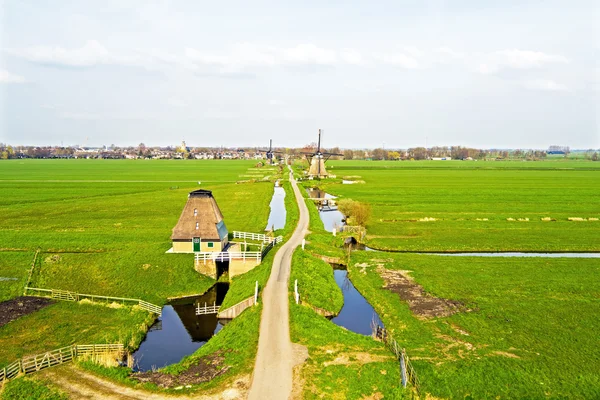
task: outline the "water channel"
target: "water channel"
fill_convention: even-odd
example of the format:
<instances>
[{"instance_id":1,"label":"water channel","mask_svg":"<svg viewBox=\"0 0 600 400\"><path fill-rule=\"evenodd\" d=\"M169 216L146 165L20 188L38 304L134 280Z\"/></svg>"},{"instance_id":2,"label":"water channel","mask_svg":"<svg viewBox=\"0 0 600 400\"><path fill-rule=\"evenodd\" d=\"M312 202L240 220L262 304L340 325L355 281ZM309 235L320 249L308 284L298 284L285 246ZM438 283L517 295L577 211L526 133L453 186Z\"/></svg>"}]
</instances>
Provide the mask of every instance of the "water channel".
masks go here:
<instances>
[{"instance_id":1,"label":"water channel","mask_svg":"<svg viewBox=\"0 0 600 400\"><path fill-rule=\"evenodd\" d=\"M227 321L217 319L216 314L196 316L196 306L206 304L204 303L221 305L230 284L218 282L204 295L175 300L163 307L161 317L153 324L139 348L133 355L135 371L146 371L162 367L179 362L185 356L191 354L204 345L213 336L218 332Z\"/></svg>"},{"instance_id":2,"label":"water channel","mask_svg":"<svg viewBox=\"0 0 600 400\"><path fill-rule=\"evenodd\" d=\"M373 308L354 286L348 276L345 267L337 265L333 265L334 269L334 276L336 283L342 291L344 299L344 304L339 314L331 320L334 323L356 333L368 336L372 334L371 322L375 322L381 326L384 326L380 318Z\"/></svg>"},{"instance_id":3,"label":"water channel","mask_svg":"<svg viewBox=\"0 0 600 400\"><path fill-rule=\"evenodd\" d=\"M279 185L279 181L277 181L275 185L274 192L270 205L270 213L267 225L265 230L271 230L284 229L286 221L285 196L285 192L284 188Z\"/></svg>"}]
</instances>

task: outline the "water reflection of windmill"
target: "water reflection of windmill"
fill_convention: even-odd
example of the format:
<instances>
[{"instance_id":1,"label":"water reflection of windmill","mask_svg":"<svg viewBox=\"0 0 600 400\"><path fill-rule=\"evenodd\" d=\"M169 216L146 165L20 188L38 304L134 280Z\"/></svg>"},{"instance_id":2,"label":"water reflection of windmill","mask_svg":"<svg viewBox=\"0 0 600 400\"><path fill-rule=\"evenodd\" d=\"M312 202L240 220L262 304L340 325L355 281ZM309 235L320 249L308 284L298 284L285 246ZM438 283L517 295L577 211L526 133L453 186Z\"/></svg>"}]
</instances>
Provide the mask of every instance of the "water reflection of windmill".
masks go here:
<instances>
[{"instance_id":1,"label":"water reflection of windmill","mask_svg":"<svg viewBox=\"0 0 600 400\"><path fill-rule=\"evenodd\" d=\"M309 168L308 175L311 177L317 177L319 178L326 177L329 175L326 170L325 165L326 161L328 161L331 156L343 156L343 154L324 152L321 151L321 141L322 131L320 128L319 131L318 142L316 151L311 153L304 153L307 160L309 164Z\"/></svg>"}]
</instances>

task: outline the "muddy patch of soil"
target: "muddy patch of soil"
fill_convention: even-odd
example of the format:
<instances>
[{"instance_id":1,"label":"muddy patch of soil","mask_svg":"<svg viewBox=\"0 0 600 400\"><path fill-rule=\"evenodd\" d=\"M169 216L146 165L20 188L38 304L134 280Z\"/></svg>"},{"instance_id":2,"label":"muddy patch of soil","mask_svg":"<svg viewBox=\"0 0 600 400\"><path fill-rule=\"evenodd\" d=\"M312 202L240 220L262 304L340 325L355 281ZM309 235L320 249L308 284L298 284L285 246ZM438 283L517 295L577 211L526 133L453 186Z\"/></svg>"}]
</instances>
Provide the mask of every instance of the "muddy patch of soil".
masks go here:
<instances>
[{"instance_id":1,"label":"muddy patch of soil","mask_svg":"<svg viewBox=\"0 0 600 400\"><path fill-rule=\"evenodd\" d=\"M191 366L185 371L177 375L169 374L161 372L156 372L148 371L135 373L130 376L141 383L149 382L165 388L171 388L207 382L227 372L231 367L224 365L224 351L220 350L210 355L200 358L197 363Z\"/></svg>"},{"instance_id":2,"label":"muddy patch of soil","mask_svg":"<svg viewBox=\"0 0 600 400\"><path fill-rule=\"evenodd\" d=\"M437 317L446 317L465 310L464 305L458 301L434 297L429 294L418 284L414 280L408 273L411 271L389 270L379 266L377 270L380 275L385 281L385 288L399 295L402 300L407 302L411 311L417 316L425 319Z\"/></svg>"},{"instance_id":3,"label":"muddy patch of soil","mask_svg":"<svg viewBox=\"0 0 600 400\"><path fill-rule=\"evenodd\" d=\"M23 316L37 311L55 302L46 298L24 296L6 301L0 303L0 327Z\"/></svg>"}]
</instances>

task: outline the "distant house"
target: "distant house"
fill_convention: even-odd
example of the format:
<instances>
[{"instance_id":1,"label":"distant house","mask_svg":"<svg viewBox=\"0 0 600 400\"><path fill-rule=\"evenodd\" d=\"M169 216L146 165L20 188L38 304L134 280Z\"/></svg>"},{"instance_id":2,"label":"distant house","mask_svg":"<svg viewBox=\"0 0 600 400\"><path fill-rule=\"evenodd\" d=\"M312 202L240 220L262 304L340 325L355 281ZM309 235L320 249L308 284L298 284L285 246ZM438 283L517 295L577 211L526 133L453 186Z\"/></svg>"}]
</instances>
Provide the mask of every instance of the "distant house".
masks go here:
<instances>
[{"instance_id":1,"label":"distant house","mask_svg":"<svg viewBox=\"0 0 600 400\"><path fill-rule=\"evenodd\" d=\"M173 229L173 233L171 237L173 245L173 252L178 253L207 252L220 252L224 250L228 243L228 232L224 222L222 214L210 190L196 190L189 193L187 202L177 224Z\"/></svg>"}]
</instances>

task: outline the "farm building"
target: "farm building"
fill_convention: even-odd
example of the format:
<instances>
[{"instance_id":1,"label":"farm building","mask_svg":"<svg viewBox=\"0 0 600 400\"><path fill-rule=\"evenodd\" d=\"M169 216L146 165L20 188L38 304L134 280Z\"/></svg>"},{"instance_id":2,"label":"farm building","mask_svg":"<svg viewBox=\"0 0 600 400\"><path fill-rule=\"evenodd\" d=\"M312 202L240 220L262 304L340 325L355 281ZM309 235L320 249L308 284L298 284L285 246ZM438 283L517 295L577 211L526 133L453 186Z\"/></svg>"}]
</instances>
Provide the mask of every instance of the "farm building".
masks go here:
<instances>
[{"instance_id":1,"label":"farm building","mask_svg":"<svg viewBox=\"0 0 600 400\"><path fill-rule=\"evenodd\" d=\"M210 190L196 190L189 193L187 202L177 224L173 229L173 233L171 237L173 244L173 252L178 253L207 252L220 252L224 250L228 243L228 232L224 222L222 214Z\"/></svg>"}]
</instances>

